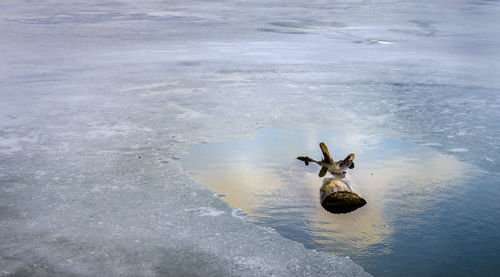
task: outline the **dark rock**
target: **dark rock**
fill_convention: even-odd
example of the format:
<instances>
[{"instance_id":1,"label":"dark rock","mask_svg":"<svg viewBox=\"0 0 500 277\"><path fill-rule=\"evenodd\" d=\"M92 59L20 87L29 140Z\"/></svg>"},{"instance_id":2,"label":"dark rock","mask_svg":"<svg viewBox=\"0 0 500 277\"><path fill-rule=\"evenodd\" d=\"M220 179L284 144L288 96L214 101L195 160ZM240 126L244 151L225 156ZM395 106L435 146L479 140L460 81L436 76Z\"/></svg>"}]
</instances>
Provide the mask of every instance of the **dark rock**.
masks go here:
<instances>
[{"instance_id":1,"label":"dark rock","mask_svg":"<svg viewBox=\"0 0 500 277\"><path fill-rule=\"evenodd\" d=\"M365 205L366 201L357 194L353 192L351 188L343 179L339 178L326 178L323 180L323 184L320 190L320 198L322 207L328 211L334 213L347 213L355 210Z\"/></svg>"},{"instance_id":2,"label":"dark rock","mask_svg":"<svg viewBox=\"0 0 500 277\"><path fill-rule=\"evenodd\" d=\"M338 214L339 213L348 213L353 211L363 206L367 203L365 200L355 193L350 191L338 191L340 192L335 192L324 197L321 202L322 207L326 210L332 213Z\"/></svg>"}]
</instances>

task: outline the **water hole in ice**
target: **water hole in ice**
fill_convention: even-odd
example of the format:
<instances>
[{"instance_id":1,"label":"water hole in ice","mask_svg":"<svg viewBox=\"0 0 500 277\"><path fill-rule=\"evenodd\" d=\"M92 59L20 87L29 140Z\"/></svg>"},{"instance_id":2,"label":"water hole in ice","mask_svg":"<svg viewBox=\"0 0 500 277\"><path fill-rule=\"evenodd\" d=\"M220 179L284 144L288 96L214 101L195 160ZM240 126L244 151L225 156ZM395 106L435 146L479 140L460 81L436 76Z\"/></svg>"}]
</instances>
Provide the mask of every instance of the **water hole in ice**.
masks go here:
<instances>
[{"instance_id":1,"label":"water hole in ice","mask_svg":"<svg viewBox=\"0 0 500 277\"><path fill-rule=\"evenodd\" d=\"M476 259L460 255L461 251L478 251L478 246L488 250L499 226L492 226L496 213L494 199L498 193L490 193L495 181L495 176L485 177L483 172L473 166L454 157L408 141L402 141L361 134L349 134L336 131L286 127L261 129L252 140L200 144L192 146L187 154L181 157L181 162L193 175L195 180L208 186L222 197L229 205L241 209L249 220L257 224L273 228L286 237L302 243L308 248L320 250L341 256L348 256L374 275L396 276L409 271L419 274L441 272L440 264L452 264L456 273L468 273L467 268L484 263L479 254ZM335 215L323 210L319 200L319 190L322 180L318 176L319 167L314 164L306 166L295 158L304 154L319 160L322 156L318 144L322 141L326 142L335 161L341 159L351 152L356 154L354 169L350 170L348 177L354 190L369 203L365 206L348 214ZM473 237L482 226L485 231L484 237ZM456 249L457 239L463 247L471 249ZM475 185L479 182L483 182L480 192ZM494 211L485 217L480 215Z\"/></svg>"}]
</instances>

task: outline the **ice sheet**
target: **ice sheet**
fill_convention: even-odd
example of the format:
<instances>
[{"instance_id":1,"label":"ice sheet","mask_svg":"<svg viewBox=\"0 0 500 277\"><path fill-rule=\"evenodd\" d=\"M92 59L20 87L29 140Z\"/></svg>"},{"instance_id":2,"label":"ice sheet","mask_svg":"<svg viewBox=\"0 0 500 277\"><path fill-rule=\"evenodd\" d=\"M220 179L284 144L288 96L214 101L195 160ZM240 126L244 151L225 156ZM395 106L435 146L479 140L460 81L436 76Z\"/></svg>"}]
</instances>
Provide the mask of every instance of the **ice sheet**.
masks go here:
<instances>
[{"instance_id":1,"label":"ice sheet","mask_svg":"<svg viewBox=\"0 0 500 277\"><path fill-rule=\"evenodd\" d=\"M0 82L1 86L0 117L0 208L0 255L2 259L15 260L52 275L168 275L179 274L212 275L364 275L363 270L348 259L308 250L302 246L232 216L233 210L202 185L195 183L179 164L177 156L193 143L251 138L260 127L280 125L327 126L355 134L359 130L373 134L431 144L437 149L474 162L486 169L498 172L499 100L497 2L470 1L454 2L440 1L423 5L419 2L367 1L306 2L300 1L191 1L187 3L156 1L44 1L5 1L0 4ZM463 148L469 151L449 151Z\"/></svg>"}]
</instances>

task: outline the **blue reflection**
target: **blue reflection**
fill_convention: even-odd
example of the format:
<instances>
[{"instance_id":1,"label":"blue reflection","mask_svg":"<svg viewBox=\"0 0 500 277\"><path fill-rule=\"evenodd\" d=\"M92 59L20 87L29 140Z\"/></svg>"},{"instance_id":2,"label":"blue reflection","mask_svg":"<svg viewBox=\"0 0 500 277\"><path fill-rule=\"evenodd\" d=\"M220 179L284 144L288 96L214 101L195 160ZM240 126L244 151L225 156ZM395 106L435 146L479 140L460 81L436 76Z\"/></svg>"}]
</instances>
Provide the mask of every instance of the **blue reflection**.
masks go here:
<instances>
[{"instance_id":1,"label":"blue reflection","mask_svg":"<svg viewBox=\"0 0 500 277\"><path fill-rule=\"evenodd\" d=\"M302 243L307 247L349 257L376 276L426 276L431 275L451 276L486 275L499 270L500 246L500 199L498 175L481 171L450 156L410 142L387 139L361 134L347 134L331 130L288 128L264 128L250 141L226 142L196 145L181 159L186 168L194 174L195 179L221 194L225 194L224 200L232 206L241 208L253 222L274 228L284 236ZM356 166L347 177L355 190L367 200L368 205L349 214L335 215L324 210L319 203L319 191L321 180L317 174L319 167L314 164L307 167L295 157L305 153L315 157L322 157L318 144L321 140L327 144L334 159L341 159L351 152L356 153Z\"/></svg>"}]
</instances>

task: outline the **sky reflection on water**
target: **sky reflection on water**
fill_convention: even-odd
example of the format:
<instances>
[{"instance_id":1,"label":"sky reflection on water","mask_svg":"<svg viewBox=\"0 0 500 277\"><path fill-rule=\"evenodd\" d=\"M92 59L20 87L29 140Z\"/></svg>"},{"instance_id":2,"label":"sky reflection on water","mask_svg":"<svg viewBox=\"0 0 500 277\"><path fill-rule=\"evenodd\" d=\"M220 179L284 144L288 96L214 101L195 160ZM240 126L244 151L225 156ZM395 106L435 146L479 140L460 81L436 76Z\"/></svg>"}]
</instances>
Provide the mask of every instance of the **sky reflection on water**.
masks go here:
<instances>
[{"instance_id":1,"label":"sky reflection on water","mask_svg":"<svg viewBox=\"0 0 500 277\"><path fill-rule=\"evenodd\" d=\"M447 254L448 249L439 247L443 236L449 239L448 234L459 233L458 239L474 231L473 226L468 226L466 220L459 229L453 229L461 222L448 222L442 219L445 214L455 209L463 199L462 192L470 180L471 175L480 174L472 166L453 157L410 142L393 140L360 134L345 134L330 130L283 128L267 128L259 131L255 138L249 141L215 143L196 145L181 159L186 168L194 174L194 178L220 194L227 195L222 198L231 205L242 209L251 221L277 229L284 236L302 243L307 247L350 257L374 275L394 276L410 270L415 274L439 273L440 255ZM304 155L319 159L322 155L318 145L322 140L326 143L334 159L340 159L352 152L356 153L355 166L349 175L354 191L367 200L367 205L349 214L335 215L324 210L319 203L319 189L322 181L318 176L319 167L313 164L306 167L303 162L296 160L297 156ZM475 218L477 210L471 209L468 214L456 214L463 220L464 216ZM415 261L429 263L426 267L419 266ZM387 265L389 258L399 266ZM479 203L480 199L470 198L471 202Z\"/></svg>"}]
</instances>

